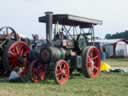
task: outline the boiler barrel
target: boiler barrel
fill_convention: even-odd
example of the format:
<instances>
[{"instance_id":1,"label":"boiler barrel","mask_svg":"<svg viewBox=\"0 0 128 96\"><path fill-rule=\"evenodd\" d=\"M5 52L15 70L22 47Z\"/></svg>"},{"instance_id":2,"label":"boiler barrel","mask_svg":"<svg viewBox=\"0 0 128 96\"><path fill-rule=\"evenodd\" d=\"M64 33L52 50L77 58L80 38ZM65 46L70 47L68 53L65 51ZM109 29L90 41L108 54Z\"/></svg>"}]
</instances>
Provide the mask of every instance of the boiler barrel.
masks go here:
<instances>
[{"instance_id":1,"label":"boiler barrel","mask_svg":"<svg viewBox=\"0 0 128 96\"><path fill-rule=\"evenodd\" d=\"M40 52L40 57L42 62L45 63L50 63L52 61L56 61L60 59L65 59L66 52L63 48L49 47L45 47L47 48L42 48Z\"/></svg>"}]
</instances>

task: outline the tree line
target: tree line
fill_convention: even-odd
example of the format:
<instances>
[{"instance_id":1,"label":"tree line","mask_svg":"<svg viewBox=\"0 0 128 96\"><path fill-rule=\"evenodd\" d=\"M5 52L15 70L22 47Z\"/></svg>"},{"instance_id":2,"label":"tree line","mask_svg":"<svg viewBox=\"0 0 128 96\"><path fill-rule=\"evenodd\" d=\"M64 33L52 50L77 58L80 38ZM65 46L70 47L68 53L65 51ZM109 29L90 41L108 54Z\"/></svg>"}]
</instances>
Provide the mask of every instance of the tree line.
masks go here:
<instances>
[{"instance_id":1,"label":"tree line","mask_svg":"<svg viewBox=\"0 0 128 96\"><path fill-rule=\"evenodd\" d=\"M123 32L118 32L114 34L106 34L105 37L107 39L124 39L128 40L128 30L127 30Z\"/></svg>"}]
</instances>

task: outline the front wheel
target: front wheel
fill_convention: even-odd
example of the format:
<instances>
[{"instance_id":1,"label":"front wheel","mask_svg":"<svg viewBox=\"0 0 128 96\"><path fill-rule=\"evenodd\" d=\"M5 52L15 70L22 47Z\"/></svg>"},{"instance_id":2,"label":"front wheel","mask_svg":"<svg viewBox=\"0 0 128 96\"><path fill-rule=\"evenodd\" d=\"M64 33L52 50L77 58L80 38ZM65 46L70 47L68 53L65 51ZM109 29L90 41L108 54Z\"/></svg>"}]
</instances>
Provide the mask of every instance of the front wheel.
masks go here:
<instances>
[{"instance_id":1,"label":"front wheel","mask_svg":"<svg viewBox=\"0 0 128 96\"><path fill-rule=\"evenodd\" d=\"M82 67L84 76L90 78L95 78L99 76L101 63L100 55L99 51L96 47L92 46L88 47L83 50L82 57Z\"/></svg>"},{"instance_id":2,"label":"front wheel","mask_svg":"<svg viewBox=\"0 0 128 96\"><path fill-rule=\"evenodd\" d=\"M57 61L55 67L54 71L54 75L56 83L62 85L66 83L68 81L69 77L69 67L68 63L64 60L60 59L62 60Z\"/></svg>"}]
</instances>

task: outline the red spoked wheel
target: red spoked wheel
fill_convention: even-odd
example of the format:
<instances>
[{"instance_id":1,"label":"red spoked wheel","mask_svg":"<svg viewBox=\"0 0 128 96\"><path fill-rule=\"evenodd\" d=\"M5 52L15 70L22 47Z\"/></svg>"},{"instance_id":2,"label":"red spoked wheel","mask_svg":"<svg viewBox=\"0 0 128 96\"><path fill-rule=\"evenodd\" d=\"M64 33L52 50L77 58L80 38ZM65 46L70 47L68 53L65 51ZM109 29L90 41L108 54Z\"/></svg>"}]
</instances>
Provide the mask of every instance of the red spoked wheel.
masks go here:
<instances>
[{"instance_id":1,"label":"red spoked wheel","mask_svg":"<svg viewBox=\"0 0 128 96\"><path fill-rule=\"evenodd\" d=\"M100 72L100 67L101 63L99 50L95 47L93 46L89 47L88 47L84 49L82 56L83 62L82 61L83 65L83 69L82 67L83 71L83 74L86 76L84 77L93 78L99 77L98 76Z\"/></svg>"},{"instance_id":2,"label":"red spoked wheel","mask_svg":"<svg viewBox=\"0 0 128 96\"><path fill-rule=\"evenodd\" d=\"M32 82L35 82L36 83L41 81L45 79L46 71L46 65L41 63L39 60L35 60L31 63L30 68L30 74Z\"/></svg>"},{"instance_id":3,"label":"red spoked wheel","mask_svg":"<svg viewBox=\"0 0 128 96\"><path fill-rule=\"evenodd\" d=\"M8 55L9 65L10 69L12 69L16 67L18 67L22 69L21 74L22 77L27 71L28 73L28 66L29 62L28 58L29 56L30 50L28 46L25 42L19 41L17 41L13 43L9 46L7 53L8 51Z\"/></svg>"},{"instance_id":4,"label":"red spoked wheel","mask_svg":"<svg viewBox=\"0 0 128 96\"><path fill-rule=\"evenodd\" d=\"M55 79L56 83L60 84L61 85L65 84L68 80L69 78L69 67L68 63L64 60L60 60L58 61L57 62L55 67L54 76L55 74Z\"/></svg>"}]
</instances>

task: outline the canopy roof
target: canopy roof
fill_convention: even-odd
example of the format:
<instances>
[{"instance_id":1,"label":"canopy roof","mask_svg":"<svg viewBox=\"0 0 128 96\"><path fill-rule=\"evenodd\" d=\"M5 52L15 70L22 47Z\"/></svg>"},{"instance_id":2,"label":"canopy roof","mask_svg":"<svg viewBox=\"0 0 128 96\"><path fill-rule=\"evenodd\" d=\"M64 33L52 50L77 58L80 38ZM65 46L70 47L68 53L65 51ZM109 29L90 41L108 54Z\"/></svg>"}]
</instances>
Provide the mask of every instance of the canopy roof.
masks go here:
<instances>
[{"instance_id":1,"label":"canopy roof","mask_svg":"<svg viewBox=\"0 0 128 96\"><path fill-rule=\"evenodd\" d=\"M94 19L92 19L84 17L77 16L66 14L54 14L53 17L53 22L52 20L53 24L57 24L58 23L62 25L75 26L79 26L83 28L87 28L92 26L93 25L101 25L102 23L102 21ZM41 22L46 23L47 21L47 15L45 16L39 17L39 22Z\"/></svg>"}]
</instances>

